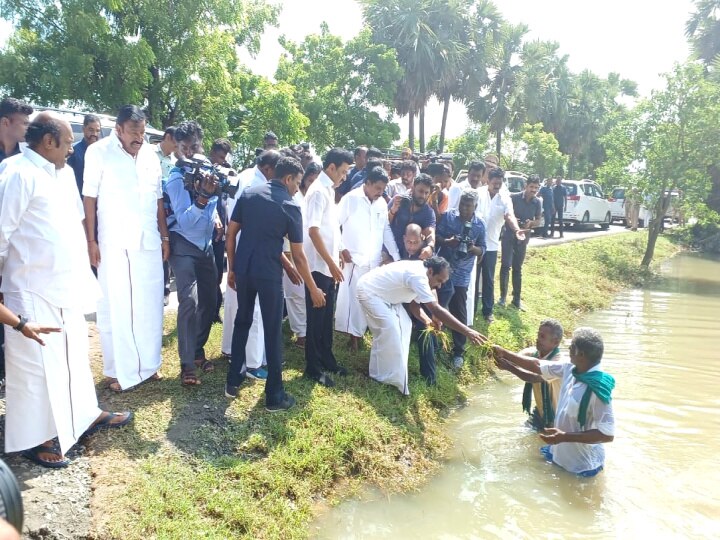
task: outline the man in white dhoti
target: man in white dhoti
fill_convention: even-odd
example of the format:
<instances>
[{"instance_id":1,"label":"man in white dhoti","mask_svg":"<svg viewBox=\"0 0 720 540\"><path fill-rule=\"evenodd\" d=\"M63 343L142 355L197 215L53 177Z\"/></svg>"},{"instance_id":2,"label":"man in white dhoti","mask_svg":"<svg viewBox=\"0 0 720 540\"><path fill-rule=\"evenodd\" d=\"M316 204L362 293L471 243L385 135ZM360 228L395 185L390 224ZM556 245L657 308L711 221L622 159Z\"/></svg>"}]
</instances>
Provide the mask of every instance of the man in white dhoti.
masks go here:
<instances>
[{"instance_id":1,"label":"man in white dhoti","mask_svg":"<svg viewBox=\"0 0 720 540\"><path fill-rule=\"evenodd\" d=\"M246 358L247 376L252 379L267 380L267 371L263 366L267 365L264 340L264 332L259 302L259 298L256 298L253 314L253 319L246 346ZM228 198L226 212L228 219L233 213L236 204L245 189L264 185L274 177L276 165L281 156L276 150L267 150L258 157L256 166L251 170L255 171L252 176L247 176L234 198ZM235 323L238 307L237 294L231 288L226 288L224 302L223 329L221 349L223 354L230 357ZM236 241L237 243L242 232L238 232Z\"/></svg>"},{"instance_id":2,"label":"man in white dhoti","mask_svg":"<svg viewBox=\"0 0 720 540\"><path fill-rule=\"evenodd\" d=\"M341 228L341 254L344 264L343 271L344 279L339 285L335 315L335 329L350 336L349 347L353 350L357 350L360 339L367 329L367 322L361 307L357 301L357 285L359 278L382 263L382 249L384 244L391 258L396 261L400 260L400 254L389 225L387 205L382 196L389 180L385 171L377 166L369 172L362 186L349 192L338 204L338 218Z\"/></svg>"},{"instance_id":3,"label":"man in white dhoti","mask_svg":"<svg viewBox=\"0 0 720 540\"><path fill-rule=\"evenodd\" d=\"M370 377L380 382L394 386L405 395L409 395L408 376L408 358L412 326L408 312L425 324L437 326L441 323L466 336L472 343L481 344L486 341L486 337L466 326L439 305L433 292L449 279L450 271L449 263L441 257L434 256L424 261L401 261L388 264L370 271L360 279L357 288L357 296L364 312L373 337L369 368ZM425 306L432 316L432 320L421 307Z\"/></svg>"},{"instance_id":4,"label":"man in white dhoti","mask_svg":"<svg viewBox=\"0 0 720 540\"><path fill-rule=\"evenodd\" d=\"M145 115L139 107L127 104L120 109L113 133L88 148L86 153L83 190L88 250L91 264L98 268L98 278L103 294L97 305L97 322L103 354L104 371L109 389L118 392L132 387L150 378L159 379L163 324L164 288L163 261L169 257L170 247L162 191L162 168L153 147L144 143Z\"/></svg>"},{"instance_id":5,"label":"man in white dhoti","mask_svg":"<svg viewBox=\"0 0 720 540\"><path fill-rule=\"evenodd\" d=\"M55 119L47 113L41 113L29 126L26 137L29 145L0 175L0 271L3 277L1 288L8 310L20 315L15 331L6 331L6 359L7 373L5 443L5 452L24 451L23 455L41 465L56 468L69 465L63 454L83 435L103 428L124 426L133 418L131 413L110 413L99 410L88 359L88 335L84 314L93 311L100 291L90 269L82 225L83 211L72 170L65 166L65 159L72 149L73 137L69 124ZM31 337L23 326L27 318L61 330L47 335L45 346L20 334Z\"/></svg>"}]
</instances>

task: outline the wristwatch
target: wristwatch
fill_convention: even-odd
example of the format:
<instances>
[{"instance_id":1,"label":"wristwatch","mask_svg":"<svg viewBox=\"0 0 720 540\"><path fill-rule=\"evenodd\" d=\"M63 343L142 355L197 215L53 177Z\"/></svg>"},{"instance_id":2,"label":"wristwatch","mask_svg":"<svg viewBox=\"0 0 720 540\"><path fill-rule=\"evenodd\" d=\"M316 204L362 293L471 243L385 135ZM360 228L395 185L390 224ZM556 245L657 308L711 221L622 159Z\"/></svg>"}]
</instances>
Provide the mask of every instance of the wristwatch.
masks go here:
<instances>
[{"instance_id":1,"label":"wristwatch","mask_svg":"<svg viewBox=\"0 0 720 540\"><path fill-rule=\"evenodd\" d=\"M22 330L25 326L28 321L23 315L18 314L19 319L19 323L15 326L12 328L20 333Z\"/></svg>"}]
</instances>

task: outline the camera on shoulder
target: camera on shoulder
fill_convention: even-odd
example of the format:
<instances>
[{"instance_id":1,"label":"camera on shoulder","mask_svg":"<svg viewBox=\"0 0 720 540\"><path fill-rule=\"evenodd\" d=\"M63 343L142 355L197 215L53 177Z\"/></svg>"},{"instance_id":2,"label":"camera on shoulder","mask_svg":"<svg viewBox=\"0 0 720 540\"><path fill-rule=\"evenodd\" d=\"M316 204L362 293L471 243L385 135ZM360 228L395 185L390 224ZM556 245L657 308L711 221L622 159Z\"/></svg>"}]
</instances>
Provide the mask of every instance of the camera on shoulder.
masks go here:
<instances>
[{"instance_id":1,"label":"camera on shoulder","mask_svg":"<svg viewBox=\"0 0 720 540\"><path fill-rule=\"evenodd\" d=\"M191 158L186 158L178 159L175 165L184 171L183 183L186 190L193 194L198 193L197 184L202 184L205 179L209 177L214 178L216 185L215 190L211 193L203 193L204 196L220 196L227 193L229 197L234 198L238 191L239 187L239 178L236 171L231 168L213 164L203 156L196 155Z\"/></svg>"}]
</instances>

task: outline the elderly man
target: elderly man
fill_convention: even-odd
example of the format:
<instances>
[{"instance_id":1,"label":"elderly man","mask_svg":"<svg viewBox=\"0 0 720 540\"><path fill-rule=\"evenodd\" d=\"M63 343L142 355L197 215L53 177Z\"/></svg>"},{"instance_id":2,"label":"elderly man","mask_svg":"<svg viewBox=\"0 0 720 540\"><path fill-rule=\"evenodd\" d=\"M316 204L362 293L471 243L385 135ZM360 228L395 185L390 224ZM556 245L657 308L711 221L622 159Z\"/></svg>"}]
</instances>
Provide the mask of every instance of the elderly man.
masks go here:
<instances>
[{"instance_id":1,"label":"elderly man","mask_svg":"<svg viewBox=\"0 0 720 540\"><path fill-rule=\"evenodd\" d=\"M84 179L85 155L88 147L98 141L102 135L100 119L96 115L88 114L84 116L83 125L83 139L74 145L72 155L67 159L67 164L73 169L79 193L82 194Z\"/></svg>"},{"instance_id":2,"label":"elderly man","mask_svg":"<svg viewBox=\"0 0 720 540\"><path fill-rule=\"evenodd\" d=\"M123 426L131 420L132 413L113 414L99 410L88 358L88 335L84 314L94 310L99 291L89 266L85 237L82 227L83 211L71 169L65 167L65 159L72 150L73 134L68 123L55 119L47 113L42 113L29 125L26 138L29 146L0 174L0 268L3 278L0 290L4 295L5 305L14 313L19 314L19 322L6 337L7 376L5 440L5 452L24 451L24 456L45 467L58 468L70 464L64 455L82 435L102 428ZM27 319L38 320L62 331L47 335L45 346L21 336Z\"/></svg>"},{"instance_id":3,"label":"elderly man","mask_svg":"<svg viewBox=\"0 0 720 540\"><path fill-rule=\"evenodd\" d=\"M434 256L424 261L399 261L376 268L362 277L358 284L357 295L373 335L369 369L370 377L382 383L394 386L404 395L409 395L408 374L408 359L411 331L410 313L427 326L434 325L433 319L466 336L474 343L479 344L485 342L485 337L463 324L438 304L432 289L438 289L450 278L449 263L441 257ZM424 312L423 307L430 312L432 319Z\"/></svg>"},{"instance_id":4,"label":"elderly man","mask_svg":"<svg viewBox=\"0 0 720 540\"><path fill-rule=\"evenodd\" d=\"M170 249L162 190L162 172L153 148L144 142L145 116L139 106L125 105L118 112L115 130L106 138L90 146L86 154L83 192L86 220L86 232L91 265L98 267L98 280L103 292L97 308L97 325L99 329L108 388L116 392L128 389L150 378L158 380L161 363L164 281L162 262L169 257Z\"/></svg>"},{"instance_id":5,"label":"elderly man","mask_svg":"<svg viewBox=\"0 0 720 540\"><path fill-rule=\"evenodd\" d=\"M605 454L603 444L614 441L615 425L611 397L615 384L614 377L599 370L605 346L599 332L591 328L577 328L574 333L569 350L570 362L558 362L517 355L496 346L495 351L498 368L507 369L510 363L525 371L540 376L546 381L561 380L554 427L543 430L539 437L549 445L540 449L547 459L568 471L582 477L593 477L603 469Z\"/></svg>"},{"instance_id":6,"label":"elderly man","mask_svg":"<svg viewBox=\"0 0 720 540\"><path fill-rule=\"evenodd\" d=\"M341 228L341 255L344 263L343 274L344 278L339 286L335 316L335 329L350 336L349 345L352 351L358 349L359 341L367 329L367 322L361 309L356 300L357 295L356 290L358 280L369 271L382 263L383 244L393 260L400 260L398 248L388 222L387 207L382 195L389 181L384 169L377 167L370 171L362 187L351 191L338 204L338 217Z\"/></svg>"}]
</instances>

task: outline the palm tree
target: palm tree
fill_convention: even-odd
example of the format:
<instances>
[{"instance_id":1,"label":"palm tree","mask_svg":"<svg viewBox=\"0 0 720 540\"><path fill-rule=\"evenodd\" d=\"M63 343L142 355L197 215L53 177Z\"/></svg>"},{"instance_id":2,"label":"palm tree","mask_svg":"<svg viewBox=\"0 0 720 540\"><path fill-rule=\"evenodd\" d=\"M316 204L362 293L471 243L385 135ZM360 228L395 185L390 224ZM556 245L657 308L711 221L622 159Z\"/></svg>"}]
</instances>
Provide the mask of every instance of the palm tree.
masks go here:
<instances>
[{"instance_id":1,"label":"palm tree","mask_svg":"<svg viewBox=\"0 0 720 540\"><path fill-rule=\"evenodd\" d=\"M492 50L490 56L490 83L486 92L471 100L468 104L468 113L471 119L478 122L487 122L496 138L496 151L499 156L501 152L502 137L505 130L515 128L522 124L524 119L520 99L518 99L519 77L521 69L520 56L522 40L528 29L527 25L521 24L516 25L505 23L500 28L500 40Z\"/></svg>"},{"instance_id":2,"label":"palm tree","mask_svg":"<svg viewBox=\"0 0 720 540\"><path fill-rule=\"evenodd\" d=\"M715 72L720 68L720 0L696 0L696 12L692 14L686 25L686 35L690 42L694 56L702 61L708 66L712 66Z\"/></svg>"}]
</instances>

